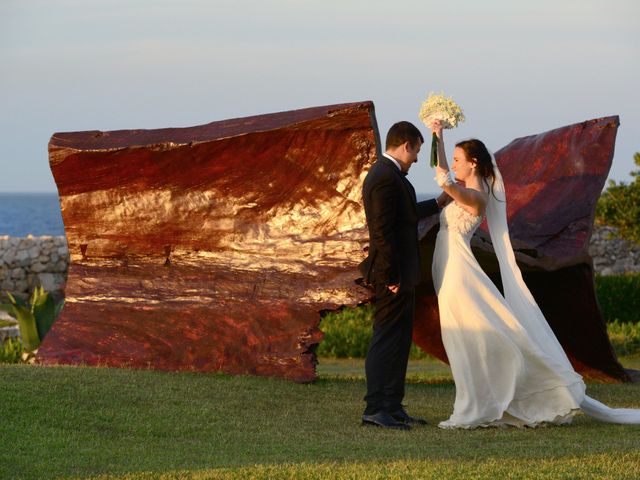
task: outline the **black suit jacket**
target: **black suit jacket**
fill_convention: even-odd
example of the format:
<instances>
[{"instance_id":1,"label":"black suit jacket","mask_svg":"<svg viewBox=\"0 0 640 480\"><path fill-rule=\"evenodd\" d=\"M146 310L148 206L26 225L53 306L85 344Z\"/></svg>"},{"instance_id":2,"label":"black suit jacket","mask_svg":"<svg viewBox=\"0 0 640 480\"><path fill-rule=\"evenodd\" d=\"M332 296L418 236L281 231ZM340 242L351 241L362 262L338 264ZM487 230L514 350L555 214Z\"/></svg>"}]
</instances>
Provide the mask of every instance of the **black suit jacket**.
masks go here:
<instances>
[{"instance_id":1,"label":"black suit jacket","mask_svg":"<svg viewBox=\"0 0 640 480\"><path fill-rule=\"evenodd\" d=\"M437 213L438 207L435 199L417 203L415 190L402 171L388 158L381 156L372 167L366 176L363 186L363 200L370 238L369 257L359 266L367 283L387 285L400 284L401 288L416 286L420 280L420 259L417 227L418 219Z\"/></svg>"}]
</instances>

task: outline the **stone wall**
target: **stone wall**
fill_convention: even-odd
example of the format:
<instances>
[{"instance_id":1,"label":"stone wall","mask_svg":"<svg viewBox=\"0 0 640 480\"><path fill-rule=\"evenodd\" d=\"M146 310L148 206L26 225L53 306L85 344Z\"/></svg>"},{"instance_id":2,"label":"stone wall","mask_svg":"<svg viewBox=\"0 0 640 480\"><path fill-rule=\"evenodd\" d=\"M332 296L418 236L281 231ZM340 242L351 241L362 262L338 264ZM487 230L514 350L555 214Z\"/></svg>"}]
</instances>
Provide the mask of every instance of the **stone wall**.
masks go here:
<instances>
[{"instance_id":1,"label":"stone wall","mask_svg":"<svg viewBox=\"0 0 640 480\"><path fill-rule=\"evenodd\" d=\"M69 254L65 236L19 237L0 236L0 292L8 291L15 295L26 298L35 287L40 285L47 291L62 295L67 273L69 261ZM6 300L2 294L0 301Z\"/></svg>"},{"instance_id":2,"label":"stone wall","mask_svg":"<svg viewBox=\"0 0 640 480\"><path fill-rule=\"evenodd\" d=\"M590 242L589 253L593 259L594 268L595 272L601 275L614 275L632 272L640 272L640 245L616 237L616 229L612 227L595 225Z\"/></svg>"}]
</instances>

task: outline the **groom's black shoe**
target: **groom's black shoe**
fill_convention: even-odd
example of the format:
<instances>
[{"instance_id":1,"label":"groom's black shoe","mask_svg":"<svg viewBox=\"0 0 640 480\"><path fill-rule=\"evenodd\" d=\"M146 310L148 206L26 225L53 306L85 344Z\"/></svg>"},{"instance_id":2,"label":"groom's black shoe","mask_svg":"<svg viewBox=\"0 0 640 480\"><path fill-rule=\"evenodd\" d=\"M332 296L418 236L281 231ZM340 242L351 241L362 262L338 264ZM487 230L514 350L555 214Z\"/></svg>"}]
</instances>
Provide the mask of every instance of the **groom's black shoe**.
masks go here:
<instances>
[{"instance_id":1,"label":"groom's black shoe","mask_svg":"<svg viewBox=\"0 0 640 480\"><path fill-rule=\"evenodd\" d=\"M407 430L411 429L410 425L402 422L396 421L389 413L382 411L372 415L362 415L362 425L370 425L390 429Z\"/></svg>"},{"instance_id":2,"label":"groom's black shoe","mask_svg":"<svg viewBox=\"0 0 640 480\"><path fill-rule=\"evenodd\" d=\"M396 421L408 425L427 425L427 421L423 419L410 416L402 406L400 409L396 411L391 413L390 416Z\"/></svg>"}]
</instances>

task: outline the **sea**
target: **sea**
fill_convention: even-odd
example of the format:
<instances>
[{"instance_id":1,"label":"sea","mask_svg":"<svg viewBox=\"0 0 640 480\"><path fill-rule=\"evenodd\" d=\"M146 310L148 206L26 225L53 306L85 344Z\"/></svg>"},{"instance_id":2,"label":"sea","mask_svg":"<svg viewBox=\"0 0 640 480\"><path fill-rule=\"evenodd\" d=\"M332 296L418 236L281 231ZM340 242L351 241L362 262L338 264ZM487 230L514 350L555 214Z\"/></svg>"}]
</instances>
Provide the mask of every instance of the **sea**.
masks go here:
<instances>
[{"instance_id":1,"label":"sea","mask_svg":"<svg viewBox=\"0 0 640 480\"><path fill-rule=\"evenodd\" d=\"M34 236L61 236L65 234L58 196L56 193L0 193L0 236L9 235L7 236L24 237L30 234ZM434 197L435 193L417 193L418 201Z\"/></svg>"},{"instance_id":2,"label":"sea","mask_svg":"<svg viewBox=\"0 0 640 480\"><path fill-rule=\"evenodd\" d=\"M8 235L18 237L24 237L30 234L36 236L60 236L65 234L57 193L0 193L0 236Z\"/></svg>"}]
</instances>

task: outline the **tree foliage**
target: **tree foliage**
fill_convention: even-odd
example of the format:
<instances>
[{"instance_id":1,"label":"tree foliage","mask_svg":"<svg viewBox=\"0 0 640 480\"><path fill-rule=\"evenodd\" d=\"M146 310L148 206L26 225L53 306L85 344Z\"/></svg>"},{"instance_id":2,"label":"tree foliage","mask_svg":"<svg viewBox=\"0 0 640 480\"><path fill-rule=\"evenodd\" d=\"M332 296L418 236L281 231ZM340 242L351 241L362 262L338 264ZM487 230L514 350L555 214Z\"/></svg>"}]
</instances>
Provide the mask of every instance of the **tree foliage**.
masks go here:
<instances>
[{"instance_id":1,"label":"tree foliage","mask_svg":"<svg viewBox=\"0 0 640 480\"><path fill-rule=\"evenodd\" d=\"M639 243L640 243L640 170L635 170L630 173L634 180L630 183L609 181L609 185L599 199L596 208L596 220L599 224L608 225L616 228L620 237ZM640 167L640 152L634 153L634 161L636 166Z\"/></svg>"}]
</instances>

